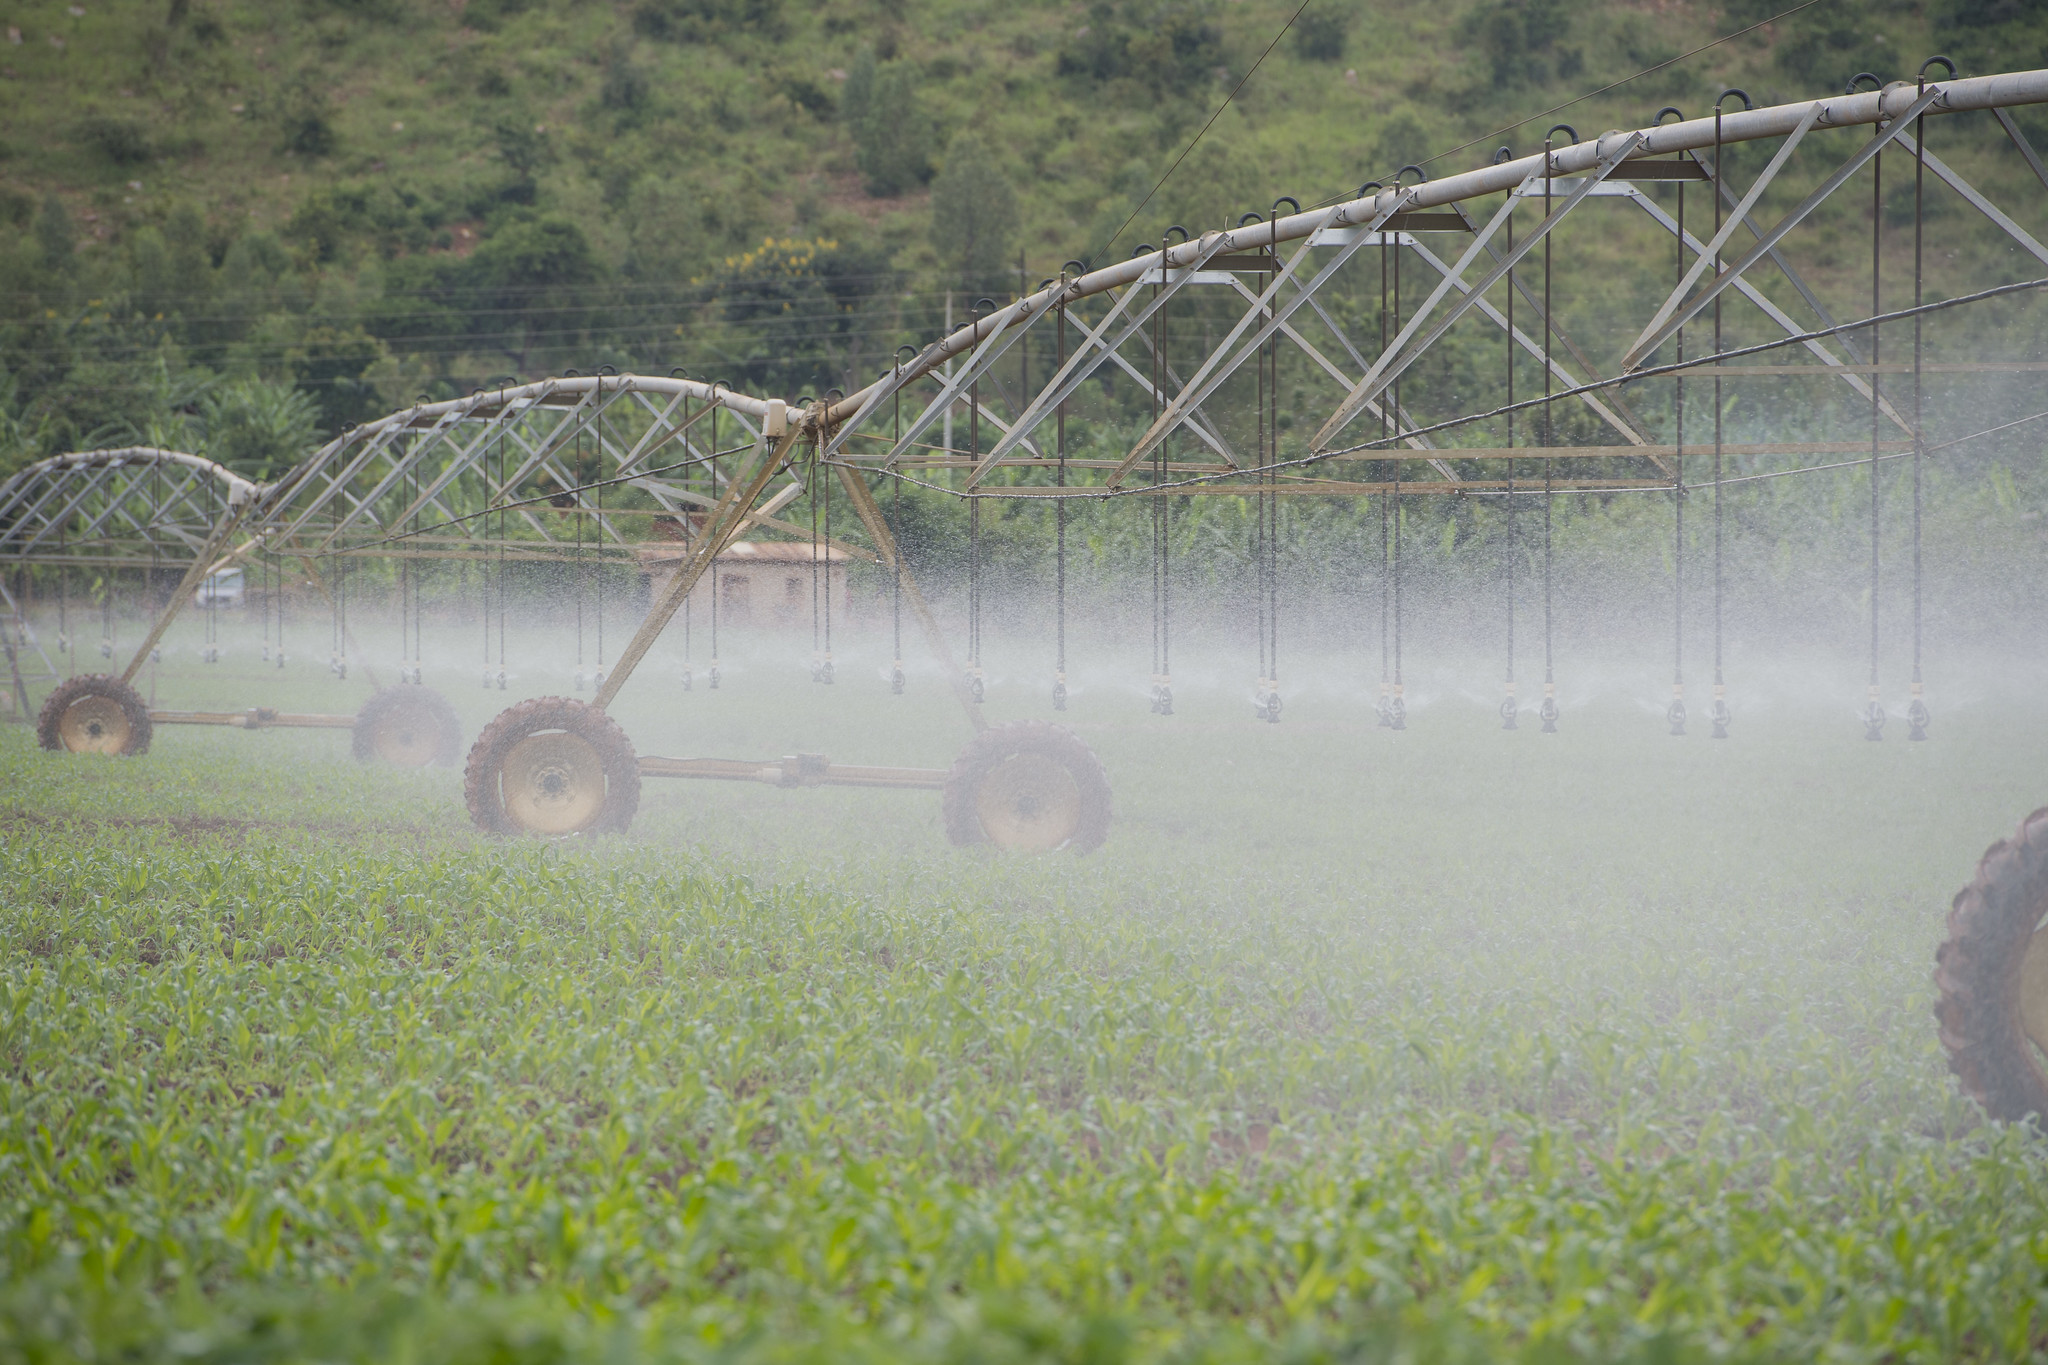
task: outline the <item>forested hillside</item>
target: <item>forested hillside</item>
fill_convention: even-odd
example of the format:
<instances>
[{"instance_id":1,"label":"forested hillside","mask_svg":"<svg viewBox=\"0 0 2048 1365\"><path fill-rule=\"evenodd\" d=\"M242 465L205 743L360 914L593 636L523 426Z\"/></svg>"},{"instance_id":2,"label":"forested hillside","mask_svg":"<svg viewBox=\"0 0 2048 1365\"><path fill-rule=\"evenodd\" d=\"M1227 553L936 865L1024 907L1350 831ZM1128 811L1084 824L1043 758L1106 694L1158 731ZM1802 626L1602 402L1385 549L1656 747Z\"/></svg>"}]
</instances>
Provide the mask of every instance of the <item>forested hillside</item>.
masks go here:
<instances>
[{"instance_id":1,"label":"forested hillside","mask_svg":"<svg viewBox=\"0 0 2048 1365\"><path fill-rule=\"evenodd\" d=\"M873 374L899 342L930 339L947 306L1033 284L1068 261L1120 256L1174 222L1209 227L1291 193L1306 202L1375 178L1769 16L1782 0L1569 3L1565 0L1313 0L1141 217L1112 245L1112 233L1285 24L1297 0L1105 0L995 5L946 0L639 0L591 5L554 0L24 0L12 7L0 69L0 468L60 449L136 438L200 447L258 475L322 434L414 398L575 367L691 372L794 395ZM1828 1L1568 111L1581 130L1639 124L1666 102L1701 112L1725 84L1744 84L1760 103L1834 89L1859 69L1901 79L1939 49L1970 72L2048 64L2048 17L2025 0ZM1491 141L1433 164L1436 174L1486 159ZM1527 150L1548 118L1497 139Z\"/></svg>"}]
</instances>

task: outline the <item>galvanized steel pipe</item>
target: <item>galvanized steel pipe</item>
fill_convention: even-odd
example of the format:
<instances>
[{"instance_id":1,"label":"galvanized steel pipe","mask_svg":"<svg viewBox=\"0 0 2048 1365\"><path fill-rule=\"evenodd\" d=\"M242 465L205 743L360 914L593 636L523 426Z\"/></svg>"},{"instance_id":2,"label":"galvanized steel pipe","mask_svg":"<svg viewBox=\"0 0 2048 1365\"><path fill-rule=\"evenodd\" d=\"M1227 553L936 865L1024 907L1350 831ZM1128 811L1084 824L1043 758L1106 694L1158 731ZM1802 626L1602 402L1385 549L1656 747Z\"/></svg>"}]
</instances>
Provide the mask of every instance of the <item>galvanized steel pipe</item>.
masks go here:
<instances>
[{"instance_id":1,"label":"galvanized steel pipe","mask_svg":"<svg viewBox=\"0 0 2048 1365\"><path fill-rule=\"evenodd\" d=\"M1543 175L1545 156L1540 153L1340 204L1333 219L1328 206L1221 232L1224 251L1249 251L1301 239L1326 223L1335 226L1365 222L1403 195L1403 210L1425 209L1510 190L1532 176ZM1117 263L1032 294L937 341L905 368L905 379L925 374L964 352L1063 287L1071 301L1138 282L1150 270L1182 267L1199 259L1219 234L1214 230L1195 239ZM1923 89L1939 92L1929 115L2048 102L2048 69L1929 83ZM1916 100L1924 87L1900 81L1880 91L1823 98L1817 129L1879 123L1899 115ZM1816 102L1810 101L1725 113L1720 120L1722 144L1789 135ZM1712 147L1715 141L1715 120L1709 117L1640 130L1645 146L1633 159ZM1550 155L1550 174L1560 177L1589 171L1600 161L1602 148L1629 134L1612 130L1592 140L1556 149ZM825 413L828 425L849 421L882 380L831 404Z\"/></svg>"}]
</instances>

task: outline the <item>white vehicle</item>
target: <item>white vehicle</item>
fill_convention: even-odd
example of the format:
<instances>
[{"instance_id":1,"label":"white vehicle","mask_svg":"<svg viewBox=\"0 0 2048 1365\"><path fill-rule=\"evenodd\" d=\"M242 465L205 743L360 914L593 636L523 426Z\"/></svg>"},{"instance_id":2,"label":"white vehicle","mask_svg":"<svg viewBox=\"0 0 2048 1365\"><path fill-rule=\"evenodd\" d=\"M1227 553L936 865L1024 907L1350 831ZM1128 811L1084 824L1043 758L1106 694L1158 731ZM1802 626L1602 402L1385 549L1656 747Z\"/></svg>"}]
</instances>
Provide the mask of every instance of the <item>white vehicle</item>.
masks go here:
<instances>
[{"instance_id":1,"label":"white vehicle","mask_svg":"<svg viewBox=\"0 0 2048 1365\"><path fill-rule=\"evenodd\" d=\"M241 567L231 567L214 572L205 578L195 592L196 605L242 606L245 600L246 585L244 571Z\"/></svg>"}]
</instances>

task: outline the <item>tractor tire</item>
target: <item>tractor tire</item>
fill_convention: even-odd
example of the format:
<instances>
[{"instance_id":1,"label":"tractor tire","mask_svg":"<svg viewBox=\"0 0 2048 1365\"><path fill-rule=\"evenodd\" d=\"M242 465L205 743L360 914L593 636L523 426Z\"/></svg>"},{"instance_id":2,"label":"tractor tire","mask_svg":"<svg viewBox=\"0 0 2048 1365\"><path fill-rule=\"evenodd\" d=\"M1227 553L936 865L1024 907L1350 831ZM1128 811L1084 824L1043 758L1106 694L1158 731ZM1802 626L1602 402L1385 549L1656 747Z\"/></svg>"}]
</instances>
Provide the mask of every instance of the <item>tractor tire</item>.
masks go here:
<instances>
[{"instance_id":1,"label":"tractor tire","mask_svg":"<svg viewBox=\"0 0 2048 1365\"><path fill-rule=\"evenodd\" d=\"M2023 820L2016 834L1986 850L1973 879L1954 899L1948 918L1948 936L1937 951L1935 1013L1951 1068L1965 1089L1994 1120L2018 1121L2035 1114L2048 1121L2048 1070L2044 1070L2044 1049L2048 1049L2048 907L2048 808Z\"/></svg>"},{"instance_id":2,"label":"tractor tire","mask_svg":"<svg viewBox=\"0 0 2048 1365\"><path fill-rule=\"evenodd\" d=\"M1068 729L1045 721L1027 720L985 729L970 742L951 767L941 793L947 840L956 845L989 844L1006 851L1039 853L1065 849L1079 855L1096 850L1106 837L1112 814L1111 790L1105 771L1094 752Z\"/></svg>"},{"instance_id":3,"label":"tractor tire","mask_svg":"<svg viewBox=\"0 0 2048 1365\"><path fill-rule=\"evenodd\" d=\"M461 724L445 695L417 685L380 689L360 708L352 732L353 757L362 762L380 761L403 767L453 766L461 751Z\"/></svg>"},{"instance_id":4,"label":"tractor tire","mask_svg":"<svg viewBox=\"0 0 2048 1365\"><path fill-rule=\"evenodd\" d=\"M641 781L635 752L625 733L609 716L576 699L543 697L521 702L501 713L483 730L470 750L465 770L465 800L477 828L489 833L554 837L572 834L623 833L630 825L640 799Z\"/></svg>"},{"instance_id":5,"label":"tractor tire","mask_svg":"<svg viewBox=\"0 0 2048 1365\"><path fill-rule=\"evenodd\" d=\"M57 687L46 700L37 718L37 743L45 750L135 756L148 752L154 731L147 704L137 690L114 674L75 675Z\"/></svg>"}]
</instances>

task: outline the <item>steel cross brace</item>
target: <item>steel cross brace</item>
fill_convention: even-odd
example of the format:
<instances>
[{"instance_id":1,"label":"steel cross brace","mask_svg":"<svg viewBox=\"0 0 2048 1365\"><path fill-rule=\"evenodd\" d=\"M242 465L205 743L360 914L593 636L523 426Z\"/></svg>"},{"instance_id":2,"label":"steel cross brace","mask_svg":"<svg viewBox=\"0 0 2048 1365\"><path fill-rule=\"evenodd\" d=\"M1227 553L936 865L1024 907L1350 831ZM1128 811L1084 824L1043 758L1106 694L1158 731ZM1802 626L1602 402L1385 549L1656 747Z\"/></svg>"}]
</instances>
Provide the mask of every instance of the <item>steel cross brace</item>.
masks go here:
<instances>
[{"instance_id":1,"label":"steel cross brace","mask_svg":"<svg viewBox=\"0 0 2048 1365\"><path fill-rule=\"evenodd\" d=\"M940 395L931 402L883 458L884 465L893 465L932 421L939 416L990 369L1039 320L1052 310L1062 295L1049 290L1035 302L1019 299L988 318L990 330L965 363L942 378ZM895 372L875 389L845 429L828 442L823 456L835 455L853 429L912 378L934 372L932 368L919 369L915 361L911 367Z\"/></svg>"},{"instance_id":2,"label":"steel cross brace","mask_svg":"<svg viewBox=\"0 0 2048 1365\"><path fill-rule=\"evenodd\" d=\"M1908 153L1918 153L1928 169L2004 232L2023 249L2043 264L2048 264L2048 249L1931 152L1921 151L1910 134L1900 132L1897 139Z\"/></svg>"},{"instance_id":3,"label":"steel cross brace","mask_svg":"<svg viewBox=\"0 0 2048 1365\"><path fill-rule=\"evenodd\" d=\"M1734 288L1755 305L1788 336L1805 330L1751 281L1745 278L1736 281ZM1842 379L1863 399L1872 397L1870 385L1851 370L1820 339L1809 339L1801 344L1828 369L1839 372ZM1632 198L1653 220L1674 236L1679 236L1676 220L1638 190ZM1833 319L1809 293L1787 263L1779 261L1780 267L1814 306L1825 326L1834 326ZM1881 411L1901 430L1911 433L1911 427L1888 399L1879 396ZM1697 253L1705 252L1705 244L1688 232L1681 239L1685 247ZM1702 370L1702 377L1710 377L1710 371Z\"/></svg>"},{"instance_id":4,"label":"steel cross brace","mask_svg":"<svg viewBox=\"0 0 2048 1365\"><path fill-rule=\"evenodd\" d=\"M1841 166L1736 261L1726 267L1703 290L1667 314L1661 324L1653 324L1623 358L1622 372L1638 368L1667 339L1707 306L1857 172L1903 132L1908 124L1936 101L1943 92L1930 88L1887 126L1863 143Z\"/></svg>"},{"instance_id":5,"label":"steel cross brace","mask_svg":"<svg viewBox=\"0 0 2048 1365\"><path fill-rule=\"evenodd\" d=\"M1817 101L1810 105L1798 123L1783 141L1762 174L1756 179L1650 320L1629 353L1631 359L1643 352L1643 341L1654 334L1678 308L1700 277L1718 258L1737 229L1749 221L1749 215L1763 193L1788 163L1793 153L1808 131L1814 127L1825 107L1823 102ZM1630 359L1625 359L1624 368L1629 368Z\"/></svg>"},{"instance_id":6,"label":"steel cross brace","mask_svg":"<svg viewBox=\"0 0 2048 1365\"><path fill-rule=\"evenodd\" d=\"M1454 267L1453 276L1446 276L1377 361L1311 441L1311 450L1324 451L1342 428L1359 413L1365 401L1376 397L1408 368L1526 254L1541 242L1593 192L1622 162L1644 145L1643 133L1631 133L1620 138L1612 151L1606 152L1566 198L1529 235L1504 254L1458 303L1433 322L1429 320L1436 306L1452 289L1452 277L1462 278L1515 207L1512 196L1480 232Z\"/></svg>"},{"instance_id":7,"label":"steel cross brace","mask_svg":"<svg viewBox=\"0 0 2048 1365\"><path fill-rule=\"evenodd\" d=\"M2048 170L2007 110L2001 107L1995 107L1991 110L2006 134L2044 188L2048 190Z\"/></svg>"},{"instance_id":8,"label":"steel cross brace","mask_svg":"<svg viewBox=\"0 0 2048 1365\"><path fill-rule=\"evenodd\" d=\"M1349 388L1356 382L1288 322L1280 320L1276 334L1285 336L1305 355L1341 385ZM1425 460L1445 479L1456 482L1459 477L1442 458L1430 454ZM1260 298L1233 276L1230 281L1242 297L1256 304ZM1411 448L1427 451L1435 449L1425 437L1408 436ZM1376 400L1365 405L1371 415L1380 416L1383 410L1382 405ZM1397 415L1397 426L1412 426L1404 407ZM1325 314L1324 320L1350 349L1348 341Z\"/></svg>"},{"instance_id":9,"label":"steel cross brace","mask_svg":"<svg viewBox=\"0 0 2048 1365\"><path fill-rule=\"evenodd\" d=\"M1132 468L1192 410L1250 358L1359 247L1355 241L1339 251L1303 290L1277 310L1271 304L1313 254L1313 233L1304 238L1286 263L1203 362L1177 396L1139 438L1107 481L1107 487L1116 488ZM1226 364L1224 357L1256 320L1260 325L1257 332ZM1406 198L1396 195L1392 205L1376 214L1370 226L1376 231ZM1332 206L1317 226L1327 228L1341 214L1341 206ZM1233 278L1241 291L1250 292Z\"/></svg>"},{"instance_id":10,"label":"steel cross brace","mask_svg":"<svg viewBox=\"0 0 2048 1365\"><path fill-rule=\"evenodd\" d=\"M1540 344L1517 327L1510 330L1506 316L1488 300L1482 297L1476 305L1480 313L1509 336L1517 347L1540 362L1546 363L1552 376L1567 389L1578 387L1580 381L1552 356L1546 357ZM1625 420L1595 393L1580 395L1587 407L1623 437L1629 447L1645 447L1651 444L1635 425ZM1452 267L1419 243L1413 247L1425 262L1447 278L1452 276ZM1661 472L1669 474L1674 471L1660 454L1645 454ZM1603 377L1588 364L1592 379ZM1461 290L1466 288L1460 279L1454 285ZM1562 334L1553 327L1553 333L1563 340ZM1616 455L1623 454L1623 448L1616 448Z\"/></svg>"},{"instance_id":11,"label":"steel cross brace","mask_svg":"<svg viewBox=\"0 0 2048 1365\"><path fill-rule=\"evenodd\" d=\"M1150 320L1153 315L1196 277L1202 266L1224 249L1229 235L1220 232L1205 237L1195 259L1185 267L1177 267L1173 277L1151 297L1115 338L1104 345L1101 339L1126 306L1141 294L1145 286L1136 282L1130 283L1098 324L1086 333L1082 342L1020 416L1014 429L999 440L978 466L969 487L1051 413L1070 398L1073 392Z\"/></svg>"}]
</instances>

